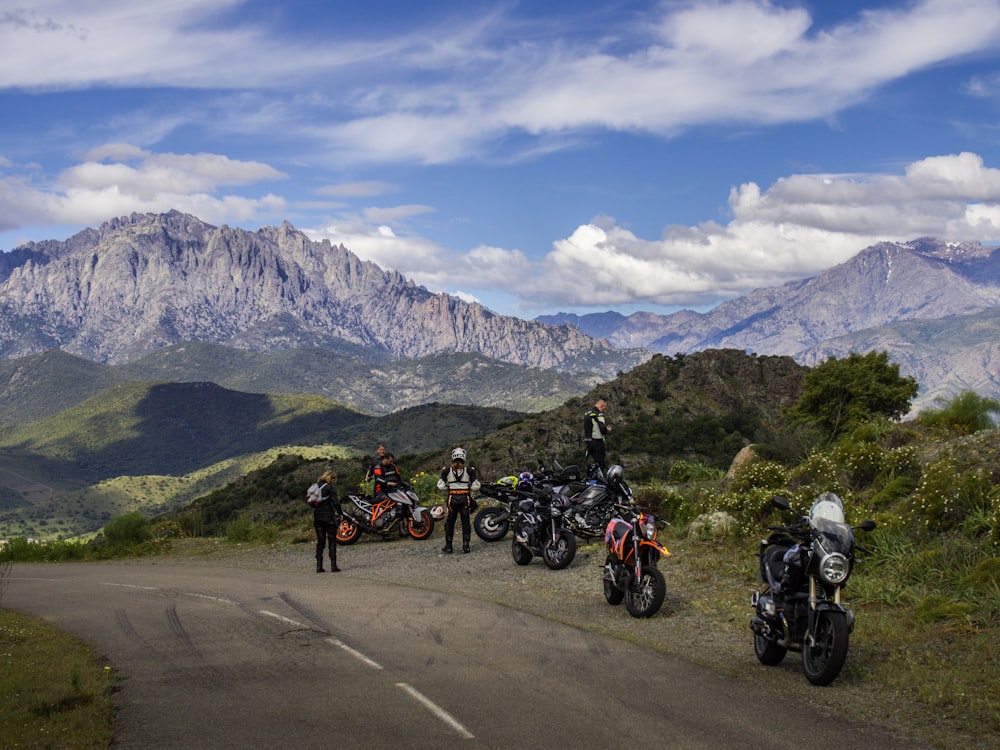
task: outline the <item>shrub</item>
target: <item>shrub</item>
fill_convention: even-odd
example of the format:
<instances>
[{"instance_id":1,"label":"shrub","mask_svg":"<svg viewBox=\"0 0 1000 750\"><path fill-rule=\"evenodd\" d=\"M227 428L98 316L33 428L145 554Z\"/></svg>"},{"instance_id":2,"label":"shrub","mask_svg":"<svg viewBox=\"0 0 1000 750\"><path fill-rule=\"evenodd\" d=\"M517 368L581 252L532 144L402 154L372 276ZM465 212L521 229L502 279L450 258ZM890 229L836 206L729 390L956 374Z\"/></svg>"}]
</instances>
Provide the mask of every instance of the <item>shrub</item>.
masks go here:
<instances>
[{"instance_id":1,"label":"shrub","mask_svg":"<svg viewBox=\"0 0 1000 750\"><path fill-rule=\"evenodd\" d=\"M756 461L737 471L729 488L732 493L743 493L756 491L784 489L788 483L788 471L780 464L773 461Z\"/></svg>"},{"instance_id":2,"label":"shrub","mask_svg":"<svg viewBox=\"0 0 1000 750\"><path fill-rule=\"evenodd\" d=\"M128 546L147 541L150 537L149 520L139 512L132 512L114 518L104 526L103 531L106 540L111 544L119 546Z\"/></svg>"},{"instance_id":3,"label":"shrub","mask_svg":"<svg viewBox=\"0 0 1000 750\"><path fill-rule=\"evenodd\" d=\"M1000 413L1000 402L993 398L983 397L973 391L965 390L949 401L940 398L936 400L938 407L921 411L917 420L926 425L947 427L960 432L971 433L994 427L995 423L992 414Z\"/></svg>"}]
</instances>

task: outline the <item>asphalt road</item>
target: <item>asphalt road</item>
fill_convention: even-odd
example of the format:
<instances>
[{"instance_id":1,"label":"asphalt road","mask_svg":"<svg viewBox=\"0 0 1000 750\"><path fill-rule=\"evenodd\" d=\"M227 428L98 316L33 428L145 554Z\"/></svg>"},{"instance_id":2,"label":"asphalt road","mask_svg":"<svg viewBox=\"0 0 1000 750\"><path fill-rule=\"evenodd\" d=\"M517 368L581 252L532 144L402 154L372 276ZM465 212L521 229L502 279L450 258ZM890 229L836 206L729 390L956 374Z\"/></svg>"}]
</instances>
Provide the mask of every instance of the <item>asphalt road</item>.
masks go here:
<instances>
[{"instance_id":1,"label":"asphalt road","mask_svg":"<svg viewBox=\"0 0 1000 750\"><path fill-rule=\"evenodd\" d=\"M118 674L116 748L502 748L602 748L627 746L710 750L821 746L826 750L914 748L874 727L819 713L813 705L775 698L745 683L627 642L464 596L354 578L348 573L321 575L301 570L258 570L141 560L98 564L16 564L2 606L37 616L86 641L110 661Z\"/></svg>"}]
</instances>

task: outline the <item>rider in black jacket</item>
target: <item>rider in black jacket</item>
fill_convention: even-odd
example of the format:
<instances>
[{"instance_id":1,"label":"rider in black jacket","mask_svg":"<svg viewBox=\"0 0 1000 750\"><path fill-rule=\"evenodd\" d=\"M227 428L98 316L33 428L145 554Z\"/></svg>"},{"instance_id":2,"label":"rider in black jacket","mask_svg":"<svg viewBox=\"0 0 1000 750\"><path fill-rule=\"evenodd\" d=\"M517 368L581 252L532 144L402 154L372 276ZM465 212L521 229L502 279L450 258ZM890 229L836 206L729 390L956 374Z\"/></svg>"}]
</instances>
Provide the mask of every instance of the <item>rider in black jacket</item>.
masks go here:
<instances>
[{"instance_id":1,"label":"rider in black jacket","mask_svg":"<svg viewBox=\"0 0 1000 750\"><path fill-rule=\"evenodd\" d=\"M336 475L331 471L327 471L316 480L320 487L320 502L314 505L314 525L317 537L316 554L316 573L324 572L323 563L323 552L328 542L331 572L339 572L341 568L337 567L337 545L336 532L342 512L342 508L337 490L334 486Z\"/></svg>"},{"instance_id":2,"label":"rider in black jacket","mask_svg":"<svg viewBox=\"0 0 1000 750\"><path fill-rule=\"evenodd\" d=\"M606 456L605 437L612 428L607 424L604 414L607 404L604 398L598 398L593 408L585 413L583 423L583 435L586 448L586 453L603 471L606 464Z\"/></svg>"}]
</instances>

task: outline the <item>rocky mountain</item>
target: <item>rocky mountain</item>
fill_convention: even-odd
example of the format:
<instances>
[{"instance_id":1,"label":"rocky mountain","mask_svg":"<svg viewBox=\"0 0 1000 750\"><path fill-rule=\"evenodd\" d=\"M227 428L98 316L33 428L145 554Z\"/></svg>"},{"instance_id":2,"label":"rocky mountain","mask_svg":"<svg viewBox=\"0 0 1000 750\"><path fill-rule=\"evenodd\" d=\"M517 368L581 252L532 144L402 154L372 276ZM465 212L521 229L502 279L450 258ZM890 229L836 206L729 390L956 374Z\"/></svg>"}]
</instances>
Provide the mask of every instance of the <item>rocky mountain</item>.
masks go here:
<instances>
[{"instance_id":1,"label":"rocky mountain","mask_svg":"<svg viewBox=\"0 0 1000 750\"><path fill-rule=\"evenodd\" d=\"M311 240L288 223L255 231L213 226L175 210L166 214L133 214L84 231L63 242L30 243L0 257L0 358L13 358L58 348L94 361L121 364L183 341L213 342L264 353L304 347L339 350L360 347L396 358L412 358L446 352L467 352L518 365L608 377L643 360L646 353L620 351L569 326L554 326L502 315L444 294L434 294L399 275L360 259L344 247Z\"/></svg>"},{"instance_id":2,"label":"rocky mountain","mask_svg":"<svg viewBox=\"0 0 1000 750\"><path fill-rule=\"evenodd\" d=\"M995 362L999 357L995 329L981 318L962 322L966 316L989 316L1000 304L1000 250L974 243L947 243L927 238L905 243L880 243L864 250L850 260L809 279L758 290L702 313L685 310L667 316L640 312L627 317L613 314L543 316L538 321L574 325L588 335L605 337L615 346L646 347L659 353L688 353L710 348L736 348L761 354L788 355L807 365L854 351L887 350L906 374L915 376L922 385L922 401L968 388L990 395L1000 394L1000 379ZM956 331L964 331L960 339L953 338ZM921 340L915 348L913 337Z\"/></svg>"}]
</instances>

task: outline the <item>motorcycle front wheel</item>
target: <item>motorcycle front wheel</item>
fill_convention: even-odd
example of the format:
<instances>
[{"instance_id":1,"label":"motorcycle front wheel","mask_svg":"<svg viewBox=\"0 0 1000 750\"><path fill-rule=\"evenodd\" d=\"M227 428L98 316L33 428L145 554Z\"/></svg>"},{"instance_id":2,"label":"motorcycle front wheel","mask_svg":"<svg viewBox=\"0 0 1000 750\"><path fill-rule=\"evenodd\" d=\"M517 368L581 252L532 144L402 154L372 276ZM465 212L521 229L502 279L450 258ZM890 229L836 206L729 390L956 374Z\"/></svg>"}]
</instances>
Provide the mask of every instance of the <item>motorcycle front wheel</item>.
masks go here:
<instances>
[{"instance_id":1,"label":"motorcycle front wheel","mask_svg":"<svg viewBox=\"0 0 1000 750\"><path fill-rule=\"evenodd\" d=\"M569 529L561 529L556 540L548 539L542 547L542 556L545 563L549 568L554 570L566 568L574 559L576 551L576 538Z\"/></svg>"},{"instance_id":2,"label":"motorcycle front wheel","mask_svg":"<svg viewBox=\"0 0 1000 750\"><path fill-rule=\"evenodd\" d=\"M803 670L809 682L818 686L828 685L837 677L845 662L848 649L849 634L846 616L842 611L819 611L816 616L815 639L806 637L803 643L802 655Z\"/></svg>"},{"instance_id":3,"label":"motorcycle front wheel","mask_svg":"<svg viewBox=\"0 0 1000 750\"><path fill-rule=\"evenodd\" d=\"M336 533L336 538L338 543L348 545L355 543L358 539L361 533L360 527L346 516L343 516L340 523L337 528Z\"/></svg>"},{"instance_id":4,"label":"motorcycle front wheel","mask_svg":"<svg viewBox=\"0 0 1000 750\"><path fill-rule=\"evenodd\" d=\"M640 577L634 580L625 593L625 606L630 615L637 618L653 616L660 608L665 598L666 588L664 576L657 568L650 566L644 566Z\"/></svg>"},{"instance_id":5,"label":"motorcycle front wheel","mask_svg":"<svg viewBox=\"0 0 1000 750\"><path fill-rule=\"evenodd\" d=\"M413 539L422 540L429 538L433 532L434 526L434 519L427 511L421 514L422 520L418 522L412 518L407 519L407 529L409 534Z\"/></svg>"},{"instance_id":6,"label":"motorcycle front wheel","mask_svg":"<svg viewBox=\"0 0 1000 750\"><path fill-rule=\"evenodd\" d=\"M506 511L498 507L485 507L478 512L474 519L474 528L477 535L486 542L500 541L507 533L509 529L509 522L507 518L501 520L500 516Z\"/></svg>"}]
</instances>

